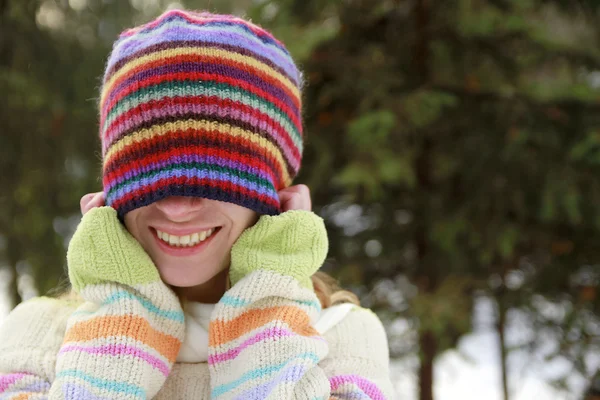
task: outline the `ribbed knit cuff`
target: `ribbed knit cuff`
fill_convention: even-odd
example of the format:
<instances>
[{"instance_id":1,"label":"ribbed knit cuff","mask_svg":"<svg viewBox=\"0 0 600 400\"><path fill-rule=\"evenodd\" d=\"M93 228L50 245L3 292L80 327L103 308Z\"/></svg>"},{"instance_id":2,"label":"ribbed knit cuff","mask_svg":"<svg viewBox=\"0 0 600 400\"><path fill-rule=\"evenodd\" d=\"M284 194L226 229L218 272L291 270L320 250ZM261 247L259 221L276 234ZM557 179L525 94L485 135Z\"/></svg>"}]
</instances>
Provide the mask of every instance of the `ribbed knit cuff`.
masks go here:
<instances>
[{"instance_id":1,"label":"ribbed knit cuff","mask_svg":"<svg viewBox=\"0 0 600 400\"><path fill-rule=\"evenodd\" d=\"M311 287L310 276L321 267L326 257L328 249L328 242L326 229L322 218L311 212L299 210L292 210L276 216L262 216L254 226L246 230L239 238L232 249L232 257L230 271L230 275L232 286L253 270L267 270L294 277L304 287Z\"/></svg>"},{"instance_id":2,"label":"ribbed knit cuff","mask_svg":"<svg viewBox=\"0 0 600 400\"><path fill-rule=\"evenodd\" d=\"M160 277L158 271L149 256L137 241L126 229L117 217L117 213L112 207L100 207L91 209L83 217L74 235L69 244L67 255L69 277L74 289L79 292L87 285L108 282L115 282L129 286L160 281Z\"/></svg>"}]
</instances>

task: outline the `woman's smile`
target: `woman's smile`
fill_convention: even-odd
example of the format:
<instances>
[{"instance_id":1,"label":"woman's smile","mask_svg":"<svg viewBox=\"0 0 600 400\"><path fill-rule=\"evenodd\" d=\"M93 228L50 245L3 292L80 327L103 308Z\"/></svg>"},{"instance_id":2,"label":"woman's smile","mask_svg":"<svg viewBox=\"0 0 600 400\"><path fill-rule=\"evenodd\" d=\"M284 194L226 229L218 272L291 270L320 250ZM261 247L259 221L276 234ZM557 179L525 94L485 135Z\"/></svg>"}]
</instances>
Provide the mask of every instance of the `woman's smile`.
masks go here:
<instances>
[{"instance_id":1,"label":"woman's smile","mask_svg":"<svg viewBox=\"0 0 600 400\"><path fill-rule=\"evenodd\" d=\"M160 249L167 254L174 256L189 256L203 251L214 239L218 234L220 230L220 227L212 228L205 230L192 230L193 233L182 233L176 234L172 231L166 231L153 227L149 227Z\"/></svg>"},{"instance_id":2,"label":"woman's smile","mask_svg":"<svg viewBox=\"0 0 600 400\"><path fill-rule=\"evenodd\" d=\"M229 267L231 250L235 242L245 229L253 225L259 217L256 212L236 204L202 198L178 196L170 196L143 207L132 210L125 215L125 223L129 231L139 242L154 262L164 282L175 288L195 288L192 293L191 289L186 292L186 297L199 300L212 301L216 294L208 292L206 285L224 288L227 277L226 271Z\"/></svg>"}]
</instances>

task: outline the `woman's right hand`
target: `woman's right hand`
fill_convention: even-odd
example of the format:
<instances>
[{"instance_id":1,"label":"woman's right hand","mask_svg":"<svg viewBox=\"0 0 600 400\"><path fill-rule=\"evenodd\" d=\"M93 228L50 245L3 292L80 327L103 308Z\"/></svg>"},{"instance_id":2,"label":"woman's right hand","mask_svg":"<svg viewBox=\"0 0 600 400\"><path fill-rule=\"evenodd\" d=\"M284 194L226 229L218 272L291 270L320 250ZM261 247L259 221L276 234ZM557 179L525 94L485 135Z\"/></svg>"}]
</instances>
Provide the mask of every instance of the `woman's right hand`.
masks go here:
<instances>
[{"instance_id":1,"label":"woman's right hand","mask_svg":"<svg viewBox=\"0 0 600 400\"><path fill-rule=\"evenodd\" d=\"M104 192L96 192L84 195L80 201L80 209L83 216L68 246L67 257L69 276L72 286L77 292L81 292L86 286L92 286L99 283L107 283L120 284L133 288L139 285L154 284L170 291L161 280L158 270L149 256L138 242L128 231L123 223L119 220L115 209L105 206Z\"/></svg>"}]
</instances>

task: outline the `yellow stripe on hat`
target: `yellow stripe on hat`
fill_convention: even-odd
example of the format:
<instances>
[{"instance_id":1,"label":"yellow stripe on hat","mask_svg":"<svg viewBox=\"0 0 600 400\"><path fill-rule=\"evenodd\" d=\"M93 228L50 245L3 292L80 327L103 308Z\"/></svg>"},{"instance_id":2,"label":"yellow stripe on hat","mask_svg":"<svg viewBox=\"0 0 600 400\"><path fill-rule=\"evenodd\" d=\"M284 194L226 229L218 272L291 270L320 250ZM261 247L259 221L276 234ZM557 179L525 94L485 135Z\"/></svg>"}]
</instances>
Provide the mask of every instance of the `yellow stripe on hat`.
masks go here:
<instances>
[{"instance_id":1,"label":"yellow stripe on hat","mask_svg":"<svg viewBox=\"0 0 600 400\"><path fill-rule=\"evenodd\" d=\"M216 131L224 135L228 135L236 138L240 137L264 148L267 152L281 167L285 186L289 186L292 181L287 168L282 152L273 144L263 137L251 131L245 130L225 123L221 123L214 121L188 119L174 122L170 122L160 125L156 125L136 131L122 138L111 145L104 157L104 161L103 166L106 167L110 163L112 159L118 157L119 153L130 146L157 137L165 135L173 131L197 130Z\"/></svg>"},{"instance_id":2,"label":"yellow stripe on hat","mask_svg":"<svg viewBox=\"0 0 600 400\"><path fill-rule=\"evenodd\" d=\"M127 74L133 69L143 64L162 59L166 59L183 55L192 55L210 57L218 57L243 64L254 68L281 82L285 87L291 91L293 95L300 99L300 91L288 78L271 67L254 58L233 52L211 47L185 47L181 48L176 48L157 51L135 59L126 64L120 69L104 84L102 92L100 104L104 104L105 97L110 93L115 82L121 77Z\"/></svg>"}]
</instances>

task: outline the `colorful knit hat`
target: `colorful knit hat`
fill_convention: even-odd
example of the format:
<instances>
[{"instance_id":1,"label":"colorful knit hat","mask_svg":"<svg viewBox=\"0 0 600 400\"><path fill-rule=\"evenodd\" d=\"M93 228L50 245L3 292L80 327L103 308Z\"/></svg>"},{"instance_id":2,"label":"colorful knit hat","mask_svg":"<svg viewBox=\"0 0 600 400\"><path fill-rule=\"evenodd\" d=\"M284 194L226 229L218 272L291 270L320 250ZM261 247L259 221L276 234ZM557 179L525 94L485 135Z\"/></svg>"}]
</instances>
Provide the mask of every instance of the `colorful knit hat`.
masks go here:
<instances>
[{"instance_id":1,"label":"colorful knit hat","mask_svg":"<svg viewBox=\"0 0 600 400\"><path fill-rule=\"evenodd\" d=\"M127 212L170 196L193 196L234 203L263 214L273 215L281 212L277 191L289 186L300 168L302 147L301 97L302 76L284 45L263 29L249 22L234 16L173 10L165 13L152 22L123 32L113 47L104 76L100 102L100 131L103 159L103 182L106 204L116 209L121 219Z\"/></svg>"}]
</instances>

